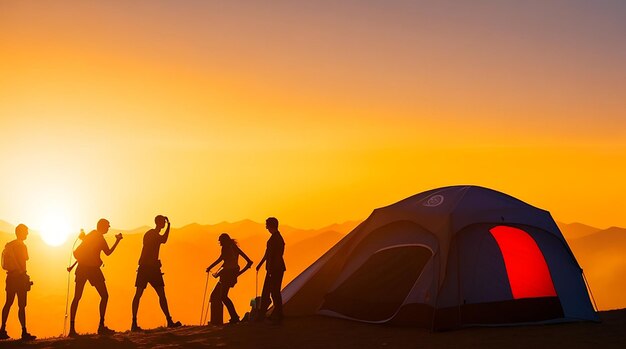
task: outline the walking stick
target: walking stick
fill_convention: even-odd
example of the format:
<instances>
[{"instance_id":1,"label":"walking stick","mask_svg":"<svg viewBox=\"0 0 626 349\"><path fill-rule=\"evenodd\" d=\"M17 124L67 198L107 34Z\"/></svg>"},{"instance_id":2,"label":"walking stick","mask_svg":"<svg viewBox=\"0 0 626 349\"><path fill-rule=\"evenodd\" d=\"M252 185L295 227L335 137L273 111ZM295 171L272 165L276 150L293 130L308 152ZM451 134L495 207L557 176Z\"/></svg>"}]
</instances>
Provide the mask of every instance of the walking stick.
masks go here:
<instances>
[{"instance_id":1,"label":"walking stick","mask_svg":"<svg viewBox=\"0 0 626 349\"><path fill-rule=\"evenodd\" d=\"M210 301L206 303L208 304L207 305L204 316L204 321L203 319L202 323L208 324L208 315L210 307Z\"/></svg>"},{"instance_id":2,"label":"walking stick","mask_svg":"<svg viewBox=\"0 0 626 349\"><path fill-rule=\"evenodd\" d=\"M65 336L67 327L68 310L69 304L70 282L70 278L71 272L78 262L79 261L75 261L72 265L72 258L75 246L79 239L83 239L81 238L84 237L84 232L81 228L81 232L75 240L72 246L72 251L70 254L69 262L68 263L69 267L65 268L68 272L67 284L66 299L66 304L64 318L63 331L62 336Z\"/></svg>"},{"instance_id":3,"label":"walking stick","mask_svg":"<svg viewBox=\"0 0 626 349\"><path fill-rule=\"evenodd\" d=\"M200 324L201 326L204 322L203 323L204 308L205 302L208 285L209 277L210 272L207 271L207 273L204 291L202 303L201 313ZM208 310L208 305L207 308Z\"/></svg>"}]
</instances>

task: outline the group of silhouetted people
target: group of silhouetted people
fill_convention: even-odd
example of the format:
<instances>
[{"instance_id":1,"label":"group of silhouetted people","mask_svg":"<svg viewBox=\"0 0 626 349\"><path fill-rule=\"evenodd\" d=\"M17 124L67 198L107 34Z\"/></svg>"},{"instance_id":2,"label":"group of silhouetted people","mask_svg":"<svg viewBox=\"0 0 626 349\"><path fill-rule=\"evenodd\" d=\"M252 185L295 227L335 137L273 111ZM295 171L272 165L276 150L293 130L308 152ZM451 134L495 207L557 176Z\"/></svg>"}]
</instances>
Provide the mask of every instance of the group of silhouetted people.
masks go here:
<instances>
[{"instance_id":1,"label":"group of silhouetted people","mask_svg":"<svg viewBox=\"0 0 626 349\"><path fill-rule=\"evenodd\" d=\"M99 306L100 321L97 334L104 335L115 333L105 325L105 315L109 297L104 276L101 269L103 264L100 253L112 254L123 237L121 233L115 236L116 240L113 246L109 247L103 235L109 232L110 224L107 219L100 219L95 230L79 236L81 243L73 252L77 262L67 270L70 272L75 264L75 290L70 309L70 325L68 336L73 337L77 336L75 324L77 309L87 281L96 289L101 298ZM167 321L167 327L172 328L182 326L181 322L172 320L168 306L159 256L160 246L168 241L170 229L170 223L167 217L158 214L155 218L155 227L144 234L142 251L139 260L135 284L136 290L132 303L132 320L131 331L141 331L137 321L137 316L140 300L148 283L153 287L159 298L159 303ZM7 271L6 286L6 300L2 313L2 325L0 329L0 340L9 338L6 327L9 311L17 295L18 301L18 315L22 328L22 340L32 340L36 339L26 330L26 315L27 293L33 284L26 270L26 262L29 258L27 248L24 242L28 234L28 227L20 223L15 230L17 238L6 245L2 253L2 267ZM286 269L283 257L285 245L284 241L278 229L278 219L271 217L266 220L266 229L271 233L264 256L256 267L257 273L264 263L267 271L260 299L255 299L254 316L249 319L258 321L266 319L273 324L279 324L283 320L281 289L283 276ZM229 324L235 324L241 321L228 295L230 288L235 286L238 277L252 266L253 262L239 247L236 241L224 232L218 239L222 249L219 258L206 269L208 273L221 262L220 270L212 275L219 279L209 299L211 303L211 324L222 325L222 307L227 307L230 317ZM245 259L246 265L241 270L238 263L239 255ZM270 316L265 318L271 303L274 307ZM166 225L165 233L160 233Z\"/></svg>"}]
</instances>

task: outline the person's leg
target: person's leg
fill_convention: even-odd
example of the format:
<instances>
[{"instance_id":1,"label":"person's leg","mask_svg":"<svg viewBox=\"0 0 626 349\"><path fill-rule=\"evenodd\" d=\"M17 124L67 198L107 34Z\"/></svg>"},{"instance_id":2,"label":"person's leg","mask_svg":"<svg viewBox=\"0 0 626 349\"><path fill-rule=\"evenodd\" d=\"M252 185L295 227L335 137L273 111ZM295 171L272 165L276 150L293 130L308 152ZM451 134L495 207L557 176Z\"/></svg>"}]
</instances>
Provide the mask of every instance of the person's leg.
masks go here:
<instances>
[{"instance_id":1,"label":"person's leg","mask_svg":"<svg viewBox=\"0 0 626 349\"><path fill-rule=\"evenodd\" d=\"M164 289L164 286L153 286L159 298L159 303L163 313L165 316L168 323L168 324L172 323L172 320L170 314L167 300Z\"/></svg>"},{"instance_id":2,"label":"person's leg","mask_svg":"<svg viewBox=\"0 0 626 349\"><path fill-rule=\"evenodd\" d=\"M106 286L105 282L101 282L97 282L94 286L99 294L101 298L99 306L100 320L99 327L104 329L105 325L105 317L106 311L109 295Z\"/></svg>"},{"instance_id":3,"label":"person's leg","mask_svg":"<svg viewBox=\"0 0 626 349\"><path fill-rule=\"evenodd\" d=\"M217 282L211 294L209 299L211 312L210 323L214 325L223 325L223 312L222 314L223 309L222 296L223 286L221 282Z\"/></svg>"},{"instance_id":4,"label":"person's leg","mask_svg":"<svg viewBox=\"0 0 626 349\"><path fill-rule=\"evenodd\" d=\"M230 317L230 322L232 323L237 322L239 321L239 317L234 306L233 302L229 299L228 295L230 288L231 287L223 287L222 294L222 302L227 309L229 313Z\"/></svg>"},{"instance_id":5,"label":"person's leg","mask_svg":"<svg viewBox=\"0 0 626 349\"><path fill-rule=\"evenodd\" d=\"M280 272L281 273L273 273L271 283L271 290L270 290L272 301L274 308L272 312L272 318L279 321L283 319L282 302L282 298L281 291L282 281L284 273Z\"/></svg>"},{"instance_id":6,"label":"person's leg","mask_svg":"<svg viewBox=\"0 0 626 349\"><path fill-rule=\"evenodd\" d=\"M265 313L266 313L269 307L270 303L270 292L271 286L270 288L272 278L270 274L268 272L265 277L261 294L261 302L259 310L260 310L261 317L265 317Z\"/></svg>"},{"instance_id":7,"label":"person's leg","mask_svg":"<svg viewBox=\"0 0 626 349\"><path fill-rule=\"evenodd\" d=\"M75 288L74 297L71 304L70 311L70 327L69 334L71 335L76 334L75 329L75 319L79 302L82 296L84 289L85 284L87 280L82 278L77 277L76 282Z\"/></svg>"},{"instance_id":8,"label":"person's leg","mask_svg":"<svg viewBox=\"0 0 626 349\"><path fill-rule=\"evenodd\" d=\"M18 318L22 327L22 331L26 331L26 317L25 310L27 302L27 291L25 290L21 290L17 292L18 304Z\"/></svg>"},{"instance_id":9,"label":"person's leg","mask_svg":"<svg viewBox=\"0 0 626 349\"><path fill-rule=\"evenodd\" d=\"M13 290L8 290L6 293L6 299L5 304L2 311L2 322L0 330L0 332L5 332L6 330L6 322L7 322L10 309L13 304L16 294L17 293Z\"/></svg>"},{"instance_id":10,"label":"person's leg","mask_svg":"<svg viewBox=\"0 0 626 349\"><path fill-rule=\"evenodd\" d=\"M137 323L137 316L140 300L145 289L145 287L138 287L140 286L136 287L136 292L132 302L132 324L131 329L136 329L138 328Z\"/></svg>"},{"instance_id":11,"label":"person's leg","mask_svg":"<svg viewBox=\"0 0 626 349\"><path fill-rule=\"evenodd\" d=\"M26 326L26 313L25 309L27 304L27 292L25 288L24 290L20 290L17 294L18 302L18 317L20 322L22 326L22 340L33 340L37 338L29 333L28 332Z\"/></svg>"}]
</instances>

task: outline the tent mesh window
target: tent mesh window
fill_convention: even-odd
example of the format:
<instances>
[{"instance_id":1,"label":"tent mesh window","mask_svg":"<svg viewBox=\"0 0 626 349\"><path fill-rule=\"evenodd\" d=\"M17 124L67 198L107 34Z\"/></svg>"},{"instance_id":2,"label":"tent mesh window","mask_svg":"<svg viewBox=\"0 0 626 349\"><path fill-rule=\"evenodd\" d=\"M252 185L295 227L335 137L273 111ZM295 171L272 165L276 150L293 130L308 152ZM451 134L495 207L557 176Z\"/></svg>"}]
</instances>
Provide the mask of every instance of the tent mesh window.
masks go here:
<instances>
[{"instance_id":1,"label":"tent mesh window","mask_svg":"<svg viewBox=\"0 0 626 349\"><path fill-rule=\"evenodd\" d=\"M419 277L424 267L433 254L429 249L419 246L400 246L379 251L371 256L365 263L332 292L326 295L324 303L321 308L330 310L352 318L370 321L381 321L389 319L397 312Z\"/></svg>"}]
</instances>

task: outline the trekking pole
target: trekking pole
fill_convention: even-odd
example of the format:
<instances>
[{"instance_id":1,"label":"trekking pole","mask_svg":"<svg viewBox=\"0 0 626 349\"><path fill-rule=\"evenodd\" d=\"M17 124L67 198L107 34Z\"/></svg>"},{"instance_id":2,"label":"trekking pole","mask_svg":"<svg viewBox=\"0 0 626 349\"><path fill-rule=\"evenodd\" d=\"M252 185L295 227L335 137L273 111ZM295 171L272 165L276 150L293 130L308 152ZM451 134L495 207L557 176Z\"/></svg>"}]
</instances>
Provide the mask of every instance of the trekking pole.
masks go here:
<instances>
[{"instance_id":1,"label":"trekking pole","mask_svg":"<svg viewBox=\"0 0 626 349\"><path fill-rule=\"evenodd\" d=\"M68 263L69 267L65 269L68 271L67 283L66 300L66 304L64 318L63 331L62 336L65 336L66 332L68 313L69 302L70 284L70 280L71 272L74 267L77 263L79 261L75 261L72 265L72 258L75 246L78 241L84 233L81 228L81 233L75 240L72 246L72 251L71 251Z\"/></svg>"},{"instance_id":2,"label":"trekking pole","mask_svg":"<svg viewBox=\"0 0 626 349\"><path fill-rule=\"evenodd\" d=\"M203 320L204 308L207 290L208 286L209 276L210 272L207 271L207 273L204 291L202 303L201 313L200 324L201 325L203 324Z\"/></svg>"},{"instance_id":3,"label":"trekking pole","mask_svg":"<svg viewBox=\"0 0 626 349\"><path fill-rule=\"evenodd\" d=\"M207 323L211 300L209 296L209 299L207 299L207 304L206 309L204 315L204 319L200 322L203 323ZM207 284L208 286L208 281L210 274L209 272L207 275Z\"/></svg>"},{"instance_id":4,"label":"trekking pole","mask_svg":"<svg viewBox=\"0 0 626 349\"><path fill-rule=\"evenodd\" d=\"M204 319L202 323L204 323L208 324L208 316L210 307L209 302L210 304L210 299L208 303L207 301L207 305L204 316Z\"/></svg>"}]
</instances>

